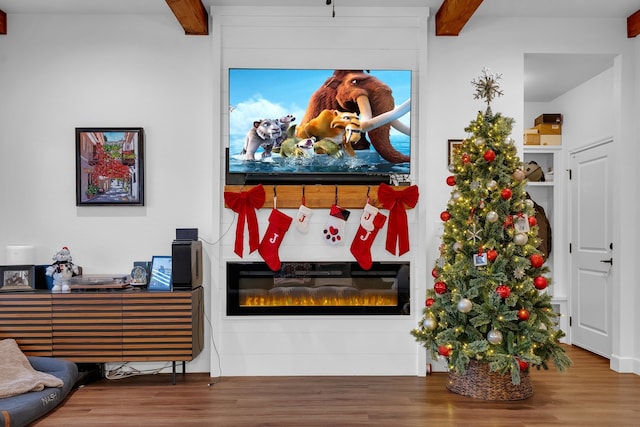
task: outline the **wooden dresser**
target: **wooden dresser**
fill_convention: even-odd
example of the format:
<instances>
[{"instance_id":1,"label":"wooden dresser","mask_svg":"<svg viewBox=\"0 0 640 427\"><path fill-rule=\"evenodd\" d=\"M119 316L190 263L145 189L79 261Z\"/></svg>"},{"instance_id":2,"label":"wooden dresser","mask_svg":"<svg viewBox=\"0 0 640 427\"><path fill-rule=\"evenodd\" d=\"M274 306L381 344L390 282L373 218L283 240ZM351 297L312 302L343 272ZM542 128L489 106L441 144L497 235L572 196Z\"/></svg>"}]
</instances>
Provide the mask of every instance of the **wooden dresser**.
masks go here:
<instances>
[{"instance_id":1,"label":"wooden dresser","mask_svg":"<svg viewBox=\"0 0 640 427\"><path fill-rule=\"evenodd\" d=\"M61 357L79 363L93 363L137 361L172 361L174 365L176 361L188 362L200 353L204 345L204 294L202 286L192 290L168 292L126 291L93 291L62 293L53 293L46 291L36 291L32 293L0 293L0 339L14 338L26 355Z\"/></svg>"}]
</instances>

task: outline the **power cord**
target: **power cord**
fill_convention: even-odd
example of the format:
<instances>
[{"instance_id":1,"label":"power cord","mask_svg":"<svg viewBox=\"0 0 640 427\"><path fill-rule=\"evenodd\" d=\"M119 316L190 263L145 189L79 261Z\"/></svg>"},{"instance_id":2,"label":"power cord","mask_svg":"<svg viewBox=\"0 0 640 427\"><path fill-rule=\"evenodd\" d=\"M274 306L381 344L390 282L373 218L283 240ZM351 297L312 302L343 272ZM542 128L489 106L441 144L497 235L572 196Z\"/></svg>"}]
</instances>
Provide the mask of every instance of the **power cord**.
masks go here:
<instances>
[{"instance_id":1,"label":"power cord","mask_svg":"<svg viewBox=\"0 0 640 427\"><path fill-rule=\"evenodd\" d=\"M107 370L104 375L106 379L113 380L117 380L131 377L135 376L146 375L154 375L159 373L163 370L169 368L171 365L167 363L165 366L159 368L143 370L139 370L129 365L129 361L114 368Z\"/></svg>"}]
</instances>

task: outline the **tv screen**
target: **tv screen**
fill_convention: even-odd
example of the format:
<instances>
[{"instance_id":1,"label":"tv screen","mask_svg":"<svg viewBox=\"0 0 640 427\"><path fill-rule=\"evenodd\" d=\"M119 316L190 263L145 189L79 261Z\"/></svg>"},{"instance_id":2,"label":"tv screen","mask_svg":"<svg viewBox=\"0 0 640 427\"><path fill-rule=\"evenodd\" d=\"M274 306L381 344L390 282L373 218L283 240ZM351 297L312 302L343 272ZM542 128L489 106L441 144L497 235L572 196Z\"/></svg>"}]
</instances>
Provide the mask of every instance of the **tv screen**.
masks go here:
<instances>
[{"instance_id":1,"label":"tv screen","mask_svg":"<svg viewBox=\"0 0 640 427\"><path fill-rule=\"evenodd\" d=\"M410 70L363 70L230 68L229 73L229 142L226 155L227 184L243 184L253 182L330 182L334 183L363 182L388 182L391 175L409 175L411 147L410 130L410 102L412 74Z\"/></svg>"}]
</instances>

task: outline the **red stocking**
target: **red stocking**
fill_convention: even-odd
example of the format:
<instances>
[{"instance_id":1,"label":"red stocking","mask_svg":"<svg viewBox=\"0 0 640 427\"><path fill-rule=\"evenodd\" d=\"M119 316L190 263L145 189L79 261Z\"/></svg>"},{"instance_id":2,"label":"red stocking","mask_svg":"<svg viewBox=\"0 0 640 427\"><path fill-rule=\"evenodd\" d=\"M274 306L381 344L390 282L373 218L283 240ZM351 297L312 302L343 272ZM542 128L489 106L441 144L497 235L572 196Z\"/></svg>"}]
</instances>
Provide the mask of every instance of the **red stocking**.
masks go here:
<instances>
[{"instance_id":1,"label":"red stocking","mask_svg":"<svg viewBox=\"0 0 640 427\"><path fill-rule=\"evenodd\" d=\"M269 217L269 224L266 232L258 248L259 253L272 271L276 271L280 269L281 265L278 252L280 245L285 234L288 230L293 219L287 215L273 208Z\"/></svg>"},{"instance_id":2,"label":"red stocking","mask_svg":"<svg viewBox=\"0 0 640 427\"><path fill-rule=\"evenodd\" d=\"M377 213L373 219L373 229L369 231L364 228L361 223L359 227L350 249L352 253L362 268L366 270L370 269L372 265L371 246L379 231L386 221L387 217L381 213Z\"/></svg>"}]
</instances>

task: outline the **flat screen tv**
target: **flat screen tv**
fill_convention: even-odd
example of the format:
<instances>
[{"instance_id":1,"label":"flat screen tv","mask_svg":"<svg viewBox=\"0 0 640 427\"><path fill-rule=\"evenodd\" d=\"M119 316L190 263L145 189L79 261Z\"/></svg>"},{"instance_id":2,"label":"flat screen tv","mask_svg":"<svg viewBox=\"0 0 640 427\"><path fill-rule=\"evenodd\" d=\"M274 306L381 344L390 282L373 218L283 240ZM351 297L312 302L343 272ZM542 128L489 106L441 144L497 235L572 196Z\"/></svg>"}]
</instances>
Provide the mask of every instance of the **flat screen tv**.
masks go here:
<instances>
[{"instance_id":1,"label":"flat screen tv","mask_svg":"<svg viewBox=\"0 0 640 427\"><path fill-rule=\"evenodd\" d=\"M273 183L330 183L335 184L389 182L392 176L408 177L411 172L411 125L410 121L412 74L410 70L359 70L230 68L228 76L229 141L226 150L226 184Z\"/></svg>"}]
</instances>

